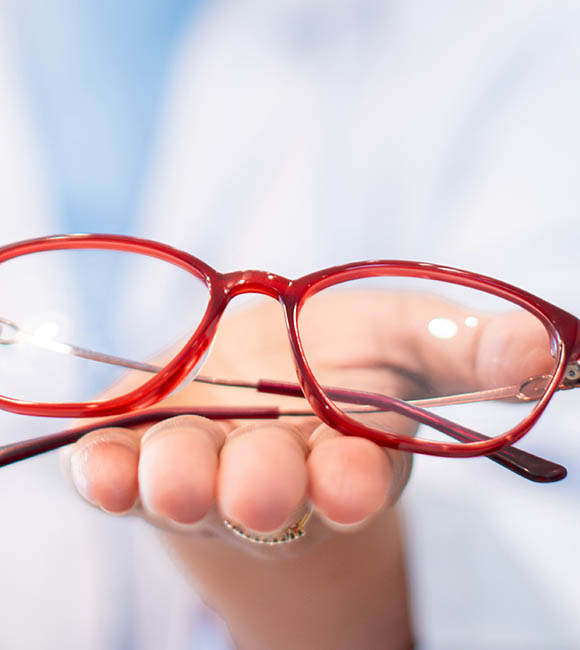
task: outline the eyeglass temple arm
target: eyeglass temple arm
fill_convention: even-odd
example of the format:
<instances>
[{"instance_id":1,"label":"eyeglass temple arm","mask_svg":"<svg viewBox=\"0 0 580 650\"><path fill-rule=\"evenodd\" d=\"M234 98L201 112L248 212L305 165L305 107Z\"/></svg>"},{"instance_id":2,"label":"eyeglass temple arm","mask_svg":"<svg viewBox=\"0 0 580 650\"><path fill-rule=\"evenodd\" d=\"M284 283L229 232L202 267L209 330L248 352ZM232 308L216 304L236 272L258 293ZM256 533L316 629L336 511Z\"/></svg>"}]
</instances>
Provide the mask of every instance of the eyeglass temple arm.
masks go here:
<instances>
[{"instance_id":1,"label":"eyeglass temple arm","mask_svg":"<svg viewBox=\"0 0 580 650\"><path fill-rule=\"evenodd\" d=\"M311 411L287 411L274 407L215 407L178 407L155 409L113 418L70 429L66 431L47 435L15 443L0 446L0 467L50 451L75 442L86 434L99 428L110 426L134 426L158 422L165 419L182 415L197 415L211 419L273 419L290 416L313 416ZM558 481L566 477L567 471L563 466L539 457L512 446L508 446L487 456L495 462L529 480L542 483ZM447 426L447 420L435 427L461 442L470 442L488 440L487 436L462 428L449 424L453 429ZM405 403L397 399L378 396L374 404L381 404L381 408L374 411L383 412L389 410L408 415ZM376 443L381 444L380 436L376 436ZM365 408L364 413L373 412ZM275 393L274 389L265 392ZM392 408L387 409L387 402ZM412 419L419 419L415 414Z\"/></svg>"},{"instance_id":2,"label":"eyeglass temple arm","mask_svg":"<svg viewBox=\"0 0 580 650\"><path fill-rule=\"evenodd\" d=\"M82 347L37 336L24 331L13 321L0 317L0 345L23 343L51 351L130 369L156 374L162 370L161 366L98 352ZM547 376L530 377L522 386L515 385L440 397L410 401L417 406L431 407L510 398L516 398L522 401L537 399L538 395L534 394L535 382L543 379ZM198 375L192 379L198 382L233 387L251 388L263 392L275 392L265 388L268 383L278 386L285 385L278 382L269 382L262 380L255 382L235 381ZM562 390L580 386L580 361L568 365L565 376L557 390ZM12 330L12 336L2 336L2 325ZM288 392L279 392L276 394L285 395L294 394L295 388ZM285 384L289 386L298 386L298 384ZM304 397L301 391L300 397Z\"/></svg>"},{"instance_id":3,"label":"eyeglass temple arm","mask_svg":"<svg viewBox=\"0 0 580 650\"><path fill-rule=\"evenodd\" d=\"M381 412L390 411L407 417L440 431L461 442L476 442L489 440L489 437L452 422L441 416L435 416L417 405L433 400L417 400L413 402L406 402L397 398L373 393L361 392L328 387L324 387L325 394L333 401L352 404L361 404L374 407ZM552 482L562 480L568 474L565 467L512 446L507 446L489 455L488 458L523 477L536 482ZM298 384L260 380L257 384L257 391L303 398L302 390ZM375 442L381 446L381 438L378 433Z\"/></svg>"},{"instance_id":4,"label":"eyeglass temple arm","mask_svg":"<svg viewBox=\"0 0 580 650\"><path fill-rule=\"evenodd\" d=\"M140 362L113 355L98 352L82 347L37 336L24 331L13 321L0 317L0 345L23 343L51 351L130 369L156 374L162 370L161 366L144 362ZM498 399L515 398L521 401L537 399L539 394L534 394L535 382L543 380L546 376L531 377L520 386L515 385L440 397L417 400L410 402L419 406L428 407L467 403ZM264 389L268 382L264 379L257 383L222 379L198 375L192 379L197 382L234 387L252 388L262 392L274 392ZM564 378L557 390L563 390L580 386L580 361L568 364ZM12 336L3 336L2 325L12 330ZM280 387L281 382L269 382ZM289 395L292 393L277 392L281 395ZM301 392L300 397L305 397Z\"/></svg>"},{"instance_id":5,"label":"eyeglass temple arm","mask_svg":"<svg viewBox=\"0 0 580 650\"><path fill-rule=\"evenodd\" d=\"M310 416L310 411L284 411L271 407L234 408L207 408L155 409L69 430L63 432L0 447L0 467L74 442L87 433L105 425L126 426L155 421L185 413L201 415L213 419L275 418L294 415ZM514 386L410 402L371 393L330 388L324 390L331 400L374 407L380 412L389 411L397 412L441 431L461 442L487 441L488 437L452 423L444 418L434 416L418 406L434 406L513 397L521 397L521 391ZM44 339L25 333L13 322L0 317L0 323L11 328L13 332L12 338L0 338L0 344L25 343L53 351L151 373L158 373L162 367L104 354L69 344ZM492 460L528 479L539 482L550 482L560 480L566 476L566 468L514 447L506 447L488 456ZM261 380L257 382L241 382L198 376L196 380L205 383L235 387L253 388L260 392L304 398L303 392L299 384ZM375 442L385 444L378 433Z\"/></svg>"},{"instance_id":6,"label":"eyeglass temple arm","mask_svg":"<svg viewBox=\"0 0 580 650\"><path fill-rule=\"evenodd\" d=\"M133 426L153 423L169 418L187 414L199 415L211 419L273 419L289 416L312 416L312 411L284 410L274 407L175 407L153 409L110 419L74 428L61 432L6 445L0 447L0 467L56 449L75 442L87 433L106 426ZM435 418L422 409L398 399L374 394L329 389L329 397L338 401L359 404L363 402L367 405L375 406L379 412L391 411L402 414L434 427L461 442L487 441L487 436L453 424L444 418ZM542 483L558 481L566 477L567 472L564 467L514 447L509 446L486 456L495 462L529 480ZM296 384L262 381L258 384L261 392L303 397L300 386ZM375 441L381 445L381 436L377 433ZM362 412L367 413L372 412L366 407Z\"/></svg>"}]
</instances>

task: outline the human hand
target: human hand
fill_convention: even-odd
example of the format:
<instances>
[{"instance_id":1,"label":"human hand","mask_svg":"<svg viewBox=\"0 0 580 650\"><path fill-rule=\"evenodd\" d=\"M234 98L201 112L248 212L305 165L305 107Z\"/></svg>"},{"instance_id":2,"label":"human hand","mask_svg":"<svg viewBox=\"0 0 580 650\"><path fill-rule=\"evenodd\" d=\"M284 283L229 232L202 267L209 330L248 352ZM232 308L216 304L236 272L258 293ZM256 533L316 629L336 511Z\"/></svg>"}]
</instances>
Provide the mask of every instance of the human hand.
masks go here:
<instances>
[{"instance_id":1,"label":"human hand","mask_svg":"<svg viewBox=\"0 0 580 650\"><path fill-rule=\"evenodd\" d=\"M83 498L111 513L138 512L157 525L198 524L193 530L220 534L224 526L207 515L217 511L246 530L270 533L285 529L308 501L327 523L352 525L369 520L386 505L396 501L409 475L411 457L391 449L380 449L369 441L340 435L313 417L275 422L216 422L192 416L164 420L151 428L101 428L82 438L71 450L71 473ZM309 361L324 384L348 386L406 398L466 391L512 382L535 373L543 364L536 350L543 350L545 335L523 311L493 317L480 314L478 328L466 328L444 345L424 327L435 314L447 314L455 323L464 320L466 313L458 306L427 295L395 293L381 295L380 302L373 292L330 295L323 301L324 321L314 309L301 324L301 336L307 345ZM280 310L270 301L223 319L204 375L250 380L266 377L292 381L295 375ZM163 401L162 406L295 405L300 400L194 383ZM417 426L410 420L392 413L372 414L381 427L412 435ZM407 313L409 317L391 318L392 313Z\"/></svg>"},{"instance_id":2,"label":"human hand","mask_svg":"<svg viewBox=\"0 0 580 650\"><path fill-rule=\"evenodd\" d=\"M400 531L393 508L410 474L411 456L362 439L342 436L313 417L275 422L214 422L190 415L136 429L104 428L85 436L70 450L70 470L79 493L90 503L112 513L137 513L159 528L214 606L226 617L238 639L246 635L249 647L258 647L247 631L252 620L263 639L277 639L290 611L295 613L304 588L318 601L320 629L329 630L323 609L336 613L347 606L344 596L337 605L337 587L366 590L371 601L376 595L378 628L369 623L369 634L394 621L403 622L402 638L409 635ZM422 324L434 314L447 313L460 323L465 315L461 308L428 296L395 294L378 303L374 294L359 293L348 296L349 310L344 309L345 295L330 296L324 310L333 326L332 336L313 319L302 332L317 358L312 359L329 385L353 385L366 390L387 390L392 395L412 398L434 390L440 394L474 390L493 382L511 380L516 359L521 367L522 352L533 348L538 332L513 316L481 317L479 331L466 330L446 346L428 336ZM271 301L223 319L204 371L206 375L254 380L261 377L292 381L295 376L280 309ZM295 405L299 400L193 383L164 401L164 405L206 406L268 404ZM316 513L308 524L306 537L295 544L259 547L233 536L221 521L226 517L244 530L268 536L280 532L300 518L308 504ZM261 610L258 622L248 594L232 585L231 574L237 577L234 583L259 585L258 593L272 596L266 618ZM376 415L382 425L412 436L415 424L391 413ZM489 346L499 339L485 335L496 328L504 328L506 344L499 355ZM368 606L348 601L349 616L369 617ZM326 585L338 566L342 566L349 586L331 580L332 593ZM347 648L358 646L343 630L338 633ZM414 313L413 319L391 319L390 313ZM378 585L376 576L392 576ZM321 580L321 567L328 572Z\"/></svg>"},{"instance_id":3,"label":"human hand","mask_svg":"<svg viewBox=\"0 0 580 650\"><path fill-rule=\"evenodd\" d=\"M409 455L380 448L366 440L341 436L314 417L274 422L215 422L194 416L182 416L150 426L133 429L101 428L82 438L69 452L72 477L82 497L110 513L138 512L158 526L199 523L191 531L222 535L223 524L210 516L216 510L246 529L268 533L285 528L308 500L327 523L357 524L370 518L388 503L395 503L408 477L411 463ZM268 377L291 381L296 379L282 320L274 302L224 318L204 372L213 376L249 378ZM336 383L346 378L370 390L388 384L394 395L408 395L412 381L389 363L374 345L371 330L376 328L370 296L359 307L369 310L369 336L358 340L346 351L337 347L339 340L347 340L356 319L339 317L341 303L332 304L345 335L335 330L334 345L312 324L311 332L304 332L322 352L316 361L325 371L325 378ZM304 406L299 400L194 383L167 399L159 406L281 405ZM397 416L382 414L383 424ZM412 433L413 423L405 422L406 433ZM384 364L382 368L365 367L359 359L370 365Z\"/></svg>"}]
</instances>

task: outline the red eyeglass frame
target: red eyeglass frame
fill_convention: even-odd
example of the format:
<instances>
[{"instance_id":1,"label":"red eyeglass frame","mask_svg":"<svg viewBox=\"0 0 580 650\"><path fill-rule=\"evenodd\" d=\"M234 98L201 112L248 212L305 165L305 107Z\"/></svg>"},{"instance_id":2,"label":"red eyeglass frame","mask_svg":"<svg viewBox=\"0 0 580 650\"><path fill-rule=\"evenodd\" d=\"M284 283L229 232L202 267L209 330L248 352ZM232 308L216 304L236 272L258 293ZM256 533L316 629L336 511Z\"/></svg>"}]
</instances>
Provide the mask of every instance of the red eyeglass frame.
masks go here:
<instances>
[{"instance_id":1,"label":"red eyeglass frame","mask_svg":"<svg viewBox=\"0 0 580 650\"><path fill-rule=\"evenodd\" d=\"M38 252L68 249L103 249L144 254L176 265L200 278L209 288L209 301L201 323L183 347L163 369L142 385L123 396L92 403L36 403L0 396L0 409L25 415L56 417L95 418L127 414L156 404L188 378L210 346L225 308L234 297L247 293L259 293L276 299L283 308L299 384L260 381L256 386L259 391L306 398L315 414L332 428L344 434L367 438L378 444L410 452L449 457L466 457L492 454L522 438L535 424L555 392L561 386L566 366L580 359L580 319L540 298L504 282L463 270L421 262L380 260L347 264L312 273L294 280L260 270L251 270L220 273L201 260L188 253L158 242L120 235L92 234L68 234L28 240L0 248L0 264L14 258ZM549 334L557 362L556 371L546 391L523 422L500 436L489 438L401 400L367 393L367 403L400 413L447 433L459 440L475 440L458 443L443 443L423 440L373 429L346 415L330 400L325 391L337 400L348 402L352 391L322 388L313 376L303 352L298 324L301 307L309 296L329 286L361 278L387 275L431 279L480 290L512 302L535 315L543 322ZM79 437L76 433L97 428L93 425L53 435L54 445L46 440L43 451L71 442ZM1 450L29 444L28 450L8 462L40 453L33 450L35 440L42 446L40 438L4 446ZM273 409L257 407L238 417L275 417ZM123 418L132 422L154 420L145 413ZM220 409L206 409L205 414L215 418L234 416L220 414Z\"/></svg>"}]
</instances>

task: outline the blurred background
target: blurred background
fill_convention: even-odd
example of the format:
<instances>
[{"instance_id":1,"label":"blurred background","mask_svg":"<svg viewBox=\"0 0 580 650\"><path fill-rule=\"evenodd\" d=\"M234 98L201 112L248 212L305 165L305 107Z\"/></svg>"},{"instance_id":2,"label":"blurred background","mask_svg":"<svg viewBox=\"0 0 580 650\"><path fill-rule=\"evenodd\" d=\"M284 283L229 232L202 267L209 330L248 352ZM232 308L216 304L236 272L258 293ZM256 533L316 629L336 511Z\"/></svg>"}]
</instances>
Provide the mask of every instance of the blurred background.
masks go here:
<instances>
[{"instance_id":1,"label":"blurred background","mask_svg":"<svg viewBox=\"0 0 580 650\"><path fill-rule=\"evenodd\" d=\"M512 0L508 2L336 0L174 0L80 1L0 0L0 244L60 232L108 232L147 236L184 248L223 271L253 266L292 276L356 259L407 258L458 266L510 281L580 315L580 295L576 286L580 232L580 86L580 3L570 0ZM580 538L580 444L575 393L557 395L547 414L525 440L525 449L567 465L570 476L562 483L546 486L530 484L484 460L417 458L411 482L403 497L416 625L424 649L580 649L580 567L576 559ZM83 506L60 477L56 454L0 470L1 555L0 648L214 648L195 596L146 527L136 520L113 519ZM58 422L1 414L2 441L58 429Z\"/></svg>"}]
</instances>

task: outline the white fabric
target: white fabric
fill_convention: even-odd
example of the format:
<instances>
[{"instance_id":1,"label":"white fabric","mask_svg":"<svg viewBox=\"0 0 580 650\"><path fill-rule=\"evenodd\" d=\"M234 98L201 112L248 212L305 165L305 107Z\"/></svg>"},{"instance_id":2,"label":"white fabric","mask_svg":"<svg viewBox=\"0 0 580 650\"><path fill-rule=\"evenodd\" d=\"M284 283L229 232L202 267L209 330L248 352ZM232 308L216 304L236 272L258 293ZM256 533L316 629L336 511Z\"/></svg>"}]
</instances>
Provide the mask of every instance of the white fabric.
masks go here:
<instances>
[{"instance_id":1,"label":"white fabric","mask_svg":"<svg viewBox=\"0 0 580 650\"><path fill-rule=\"evenodd\" d=\"M135 520L121 521L87 508L60 475L58 454L52 454L0 469L0 581L0 649L57 650L80 647L84 650L186 648L191 646L195 628L192 618L197 598L144 526ZM61 231L36 135L37 131L29 108L9 25L0 2L0 245ZM0 439L2 443L63 429L62 422L22 417L0 411ZM182 621L191 621L189 628Z\"/></svg>"},{"instance_id":2,"label":"white fabric","mask_svg":"<svg viewBox=\"0 0 580 650\"><path fill-rule=\"evenodd\" d=\"M177 58L159 140L136 232L184 247L223 270L256 267L291 275L358 258L411 258L456 265L506 279L580 314L576 255L579 244L580 44L578 3L538 1L504 3L339 1L213 2L192 27ZM404 496L415 617L421 648L479 650L521 648L580 648L580 568L575 559L580 540L578 495L580 446L575 393L561 394L523 447L567 464L571 473L564 483L548 486L529 484L485 460L448 460L417 457L411 483ZM55 480L55 462L43 459L1 471L4 548L14 549L16 561L2 557L2 627L24 647L115 647L124 633L135 648L187 647L194 634L185 586L147 539L143 528L85 511ZM14 71L0 34L1 140L17 158L8 165L2 144L0 206L23 215L17 226L2 217L0 235L3 241L41 230L54 218ZM120 543L132 547L133 566L110 570ZM49 613L36 627L14 625L42 603ZM103 627L119 625L126 607L131 628L104 643ZM22 195L14 189L35 187Z\"/></svg>"}]
</instances>

